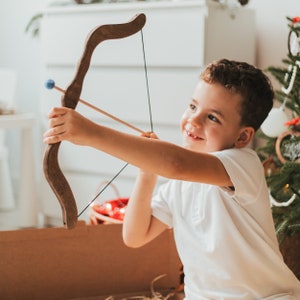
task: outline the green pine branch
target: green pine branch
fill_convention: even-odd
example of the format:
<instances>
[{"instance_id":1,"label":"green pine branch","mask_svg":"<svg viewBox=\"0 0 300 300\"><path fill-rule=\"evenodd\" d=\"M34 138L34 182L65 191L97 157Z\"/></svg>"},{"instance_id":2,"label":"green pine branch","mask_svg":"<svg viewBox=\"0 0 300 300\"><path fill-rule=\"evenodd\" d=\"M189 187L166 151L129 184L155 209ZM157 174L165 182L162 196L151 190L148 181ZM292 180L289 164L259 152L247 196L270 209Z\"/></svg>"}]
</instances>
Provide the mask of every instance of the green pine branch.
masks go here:
<instances>
[{"instance_id":1,"label":"green pine branch","mask_svg":"<svg viewBox=\"0 0 300 300\"><path fill-rule=\"evenodd\" d=\"M300 170L299 153L300 136L293 138L284 139L281 143L281 153L287 161L283 164L278 158L275 148L276 139L265 136L261 131L256 135L264 140L264 145L256 149L259 156L262 161L266 161L271 158L273 163L271 173L266 176L267 183L272 197L283 206L272 206L273 217L277 236L280 243L284 241L287 236L296 234L300 234ZM300 68L295 61L300 61L300 57L287 54L286 58L282 59L283 66L270 66L265 71L270 74L272 79L276 80L281 86L287 89L291 80L293 72L293 67L297 66L297 71L292 90L287 96L282 89L275 90L275 99L280 103L284 103L286 108L291 112L293 118L300 117ZM292 25L292 18L287 17L289 29L300 33L300 26L296 26ZM300 124L286 129L300 132ZM286 205L286 201L291 201L291 199L295 199L290 205Z\"/></svg>"}]
</instances>

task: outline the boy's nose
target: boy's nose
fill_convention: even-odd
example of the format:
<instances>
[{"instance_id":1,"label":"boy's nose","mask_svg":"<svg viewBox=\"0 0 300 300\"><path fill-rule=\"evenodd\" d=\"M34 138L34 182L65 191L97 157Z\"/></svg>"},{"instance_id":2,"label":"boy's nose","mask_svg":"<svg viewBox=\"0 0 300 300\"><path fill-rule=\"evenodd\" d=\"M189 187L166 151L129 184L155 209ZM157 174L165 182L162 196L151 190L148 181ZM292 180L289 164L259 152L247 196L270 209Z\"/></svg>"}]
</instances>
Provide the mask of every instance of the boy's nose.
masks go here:
<instances>
[{"instance_id":1,"label":"boy's nose","mask_svg":"<svg viewBox=\"0 0 300 300\"><path fill-rule=\"evenodd\" d=\"M188 119L190 119L190 123L195 127L201 127L203 123L203 115L200 113L198 113L193 115Z\"/></svg>"}]
</instances>

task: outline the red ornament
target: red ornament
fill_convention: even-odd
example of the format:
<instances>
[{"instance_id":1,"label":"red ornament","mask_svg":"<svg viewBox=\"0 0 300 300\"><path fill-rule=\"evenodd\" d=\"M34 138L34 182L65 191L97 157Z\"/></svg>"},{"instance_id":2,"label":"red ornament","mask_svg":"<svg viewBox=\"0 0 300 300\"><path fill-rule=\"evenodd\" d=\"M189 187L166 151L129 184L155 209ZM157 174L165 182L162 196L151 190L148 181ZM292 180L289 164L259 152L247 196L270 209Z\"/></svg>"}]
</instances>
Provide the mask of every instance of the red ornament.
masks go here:
<instances>
[{"instance_id":1,"label":"red ornament","mask_svg":"<svg viewBox=\"0 0 300 300\"><path fill-rule=\"evenodd\" d=\"M284 125L289 126L298 126L296 125L300 124L300 117L297 117L285 123Z\"/></svg>"},{"instance_id":2,"label":"red ornament","mask_svg":"<svg viewBox=\"0 0 300 300\"><path fill-rule=\"evenodd\" d=\"M292 18L292 25L294 25L296 23L300 23L300 17L299 16L295 16L297 17Z\"/></svg>"}]
</instances>

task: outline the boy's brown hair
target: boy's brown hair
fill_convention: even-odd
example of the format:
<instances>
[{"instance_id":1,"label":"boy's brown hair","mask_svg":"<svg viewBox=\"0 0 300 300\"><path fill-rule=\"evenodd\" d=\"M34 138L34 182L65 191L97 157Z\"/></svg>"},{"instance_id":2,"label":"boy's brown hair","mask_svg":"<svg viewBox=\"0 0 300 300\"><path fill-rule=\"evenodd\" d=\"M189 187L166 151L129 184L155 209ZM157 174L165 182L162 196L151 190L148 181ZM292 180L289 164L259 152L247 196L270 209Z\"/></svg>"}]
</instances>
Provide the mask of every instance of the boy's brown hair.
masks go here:
<instances>
[{"instance_id":1,"label":"boy's brown hair","mask_svg":"<svg viewBox=\"0 0 300 300\"><path fill-rule=\"evenodd\" d=\"M238 93L242 96L243 100L240 113L241 115L241 125L253 127L255 131L257 131L269 113L273 105L274 91L271 83L268 77L259 69L245 62L240 62L232 60L222 59L208 65L200 75L200 79L208 83L216 83L220 84L233 93Z\"/></svg>"}]
</instances>

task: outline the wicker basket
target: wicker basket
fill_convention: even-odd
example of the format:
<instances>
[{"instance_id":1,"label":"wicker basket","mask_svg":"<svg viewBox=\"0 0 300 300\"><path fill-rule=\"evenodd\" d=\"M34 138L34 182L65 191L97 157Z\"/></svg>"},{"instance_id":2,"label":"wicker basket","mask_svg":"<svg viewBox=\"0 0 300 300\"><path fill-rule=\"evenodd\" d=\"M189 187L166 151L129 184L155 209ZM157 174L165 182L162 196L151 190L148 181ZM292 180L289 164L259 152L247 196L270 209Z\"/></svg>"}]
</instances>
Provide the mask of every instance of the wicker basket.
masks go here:
<instances>
[{"instance_id":1,"label":"wicker basket","mask_svg":"<svg viewBox=\"0 0 300 300\"><path fill-rule=\"evenodd\" d=\"M120 197L119 191L115 185L111 183L109 187L113 189L116 196L116 198L111 200L103 201L100 200L99 197L91 204L90 209L90 224L93 225L108 223L120 224L124 222L123 221L127 204L128 204L129 198L124 198ZM102 182L99 186L96 192L96 196L101 189L108 183L106 182Z\"/></svg>"}]
</instances>

